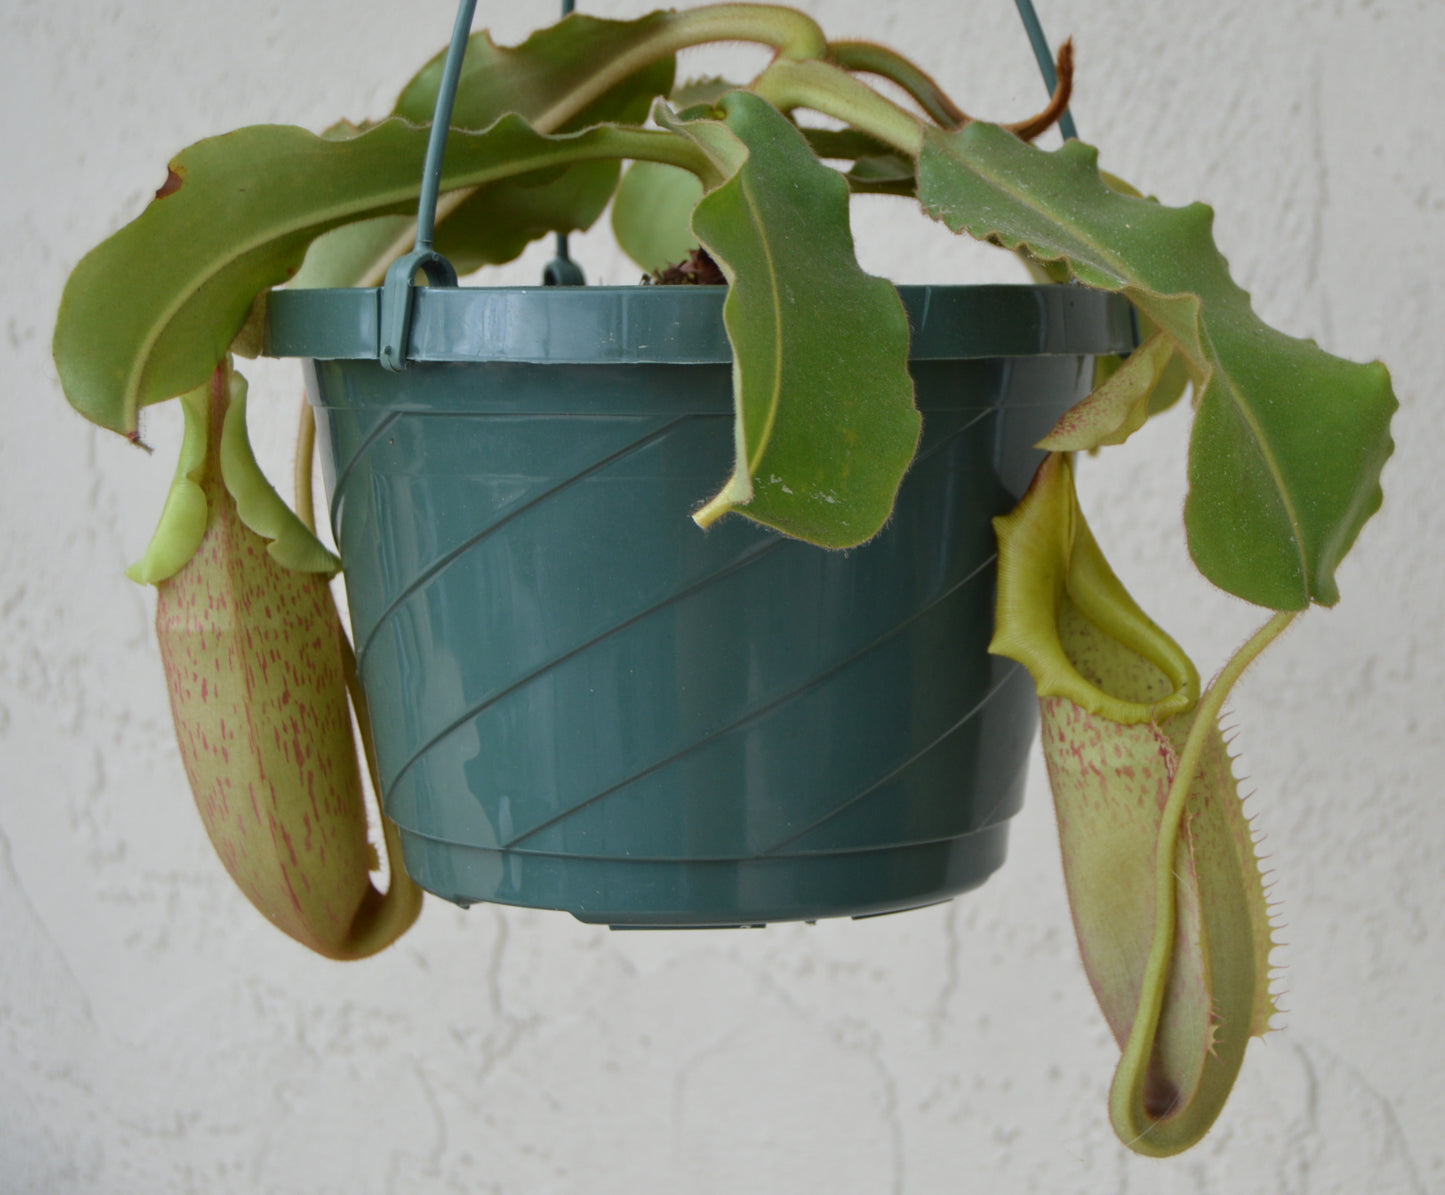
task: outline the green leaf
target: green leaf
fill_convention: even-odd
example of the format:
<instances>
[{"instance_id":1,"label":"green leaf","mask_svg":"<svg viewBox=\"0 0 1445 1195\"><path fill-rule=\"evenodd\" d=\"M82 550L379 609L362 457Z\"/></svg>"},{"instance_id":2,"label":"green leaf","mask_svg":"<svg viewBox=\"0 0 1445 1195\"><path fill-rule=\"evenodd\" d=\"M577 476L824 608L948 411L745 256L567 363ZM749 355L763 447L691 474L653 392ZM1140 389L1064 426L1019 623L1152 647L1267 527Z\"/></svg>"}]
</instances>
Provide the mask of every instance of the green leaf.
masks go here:
<instances>
[{"instance_id":1,"label":"green leaf","mask_svg":"<svg viewBox=\"0 0 1445 1195\"><path fill-rule=\"evenodd\" d=\"M1178 402L1189 384L1189 371L1180 353L1175 352L1161 371L1148 400L1146 413L1150 417L1170 408ZM1156 202L1158 198L1146 196L1127 181L1102 169L1099 175L1108 187L1123 194ZM1148 316L1135 310L1141 342L1149 341L1159 330ZM1101 383L1123 362L1121 357L1096 359L1096 369L1102 368L1106 371L1102 377L1096 376L1096 385ZM1052 281L1067 281L1068 269L1054 262L1055 268L1062 268L1063 276Z\"/></svg>"},{"instance_id":2,"label":"green leaf","mask_svg":"<svg viewBox=\"0 0 1445 1195\"><path fill-rule=\"evenodd\" d=\"M897 157L896 152L886 143L867 134L851 128L835 129L811 127L801 127L801 131L810 147L818 158L848 161L854 161L865 158L880 158ZM910 175L912 170L910 161L909 166Z\"/></svg>"},{"instance_id":3,"label":"green leaf","mask_svg":"<svg viewBox=\"0 0 1445 1195\"><path fill-rule=\"evenodd\" d=\"M461 203L443 214L437 223L433 247L447 256L460 275L515 259L531 242L550 233L586 230L604 209L618 177L618 162L583 162L560 173L555 169L479 187ZM340 227L316 239L299 272L289 285L295 288L356 286L380 279L386 265L414 242L415 215L379 217Z\"/></svg>"},{"instance_id":4,"label":"green leaf","mask_svg":"<svg viewBox=\"0 0 1445 1195\"><path fill-rule=\"evenodd\" d=\"M207 458L207 411L209 384L181 396L184 425L183 439L173 479L156 529L142 557L126 570L126 577L139 584L157 584L178 572L192 557L201 543L207 527L209 509L203 486L202 470Z\"/></svg>"},{"instance_id":5,"label":"green leaf","mask_svg":"<svg viewBox=\"0 0 1445 1195\"><path fill-rule=\"evenodd\" d=\"M240 374L231 372L230 400L225 413L217 457L225 489L234 501L237 516L242 524L265 542L268 554L286 569L332 577L342 568L339 558L325 547L271 486L256 462L247 432L246 418L247 384Z\"/></svg>"},{"instance_id":6,"label":"green leaf","mask_svg":"<svg viewBox=\"0 0 1445 1195\"><path fill-rule=\"evenodd\" d=\"M1086 285L1123 293L1167 335L1189 364L1198 404L1189 458L1190 491L1184 512L1191 553L1200 570L1217 585L1256 604L1282 610L1336 602L1335 568L1382 499L1378 477L1393 447L1388 424L1397 404L1384 366L1350 363L1268 327L1256 316L1211 239L1212 211L1200 203L1179 210L1119 193L1099 178L1096 150L1073 140L1052 153L1034 148L998 127L979 122L952 133L928 129L919 162L919 199L927 211L953 228L1049 262L1062 262Z\"/></svg>"},{"instance_id":7,"label":"green leaf","mask_svg":"<svg viewBox=\"0 0 1445 1195\"><path fill-rule=\"evenodd\" d=\"M916 193L916 180L911 160L901 155L888 155L876 157L860 157L844 175L851 191L860 194L888 194L903 197L913 197Z\"/></svg>"},{"instance_id":8,"label":"green leaf","mask_svg":"<svg viewBox=\"0 0 1445 1195\"><path fill-rule=\"evenodd\" d=\"M738 90L741 85L720 76L709 76L689 79L682 83L674 86L668 98L668 102L674 109L679 111L699 105L715 106L722 96L733 90Z\"/></svg>"},{"instance_id":9,"label":"green leaf","mask_svg":"<svg viewBox=\"0 0 1445 1195\"><path fill-rule=\"evenodd\" d=\"M652 40L671 23L667 13L654 13L628 22L573 14L552 27L537 31L516 47L497 47L484 30L469 38L452 118L454 128L485 129L506 112L518 113L532 123L616 58ZM480 190L438 221L435 246L462 273L515 259L530 242L550 233L586 230L604 210L618 183L618 162L586 162L558 171L494 183ZM550 132L564 132L609 122L641 124L655 97L668 95L674 80L674 56L667 55L641 66ZM421 70L400 94L394 113L421 125L432 120L445 52Z\"/></svg>"},{"instance_id":10,"label":"green leaf","mask_svg":"<svg viewBox=\"0 0 1445 1195\"><path fill-rule=\"evenodd\" d=\"M1173 407L1182 397L1190 382L1187 362L1176 349L1160 372L1148 399L1148 415L1151 417ZM1137 313L1141 339L1147 340L1157 333L1158 329L1146 315Z\"/></svg>"},{"instance_id":11,"label":"green leaf","mask_svg":"<svg viewBox=\"0 0 1445 1195\"><path fill-rule=\"evenodd\" d=\"M369 273L377 269L379 263L389 261L395 254L395 246L406 243L406 238L414 237L415 219L414 215L390 215L359 221L336 228L316 238L308 250L300 269L287 285L296 288L344 288L360 285Z\"/></svg>"},{"instance_id":12,"label":"green leaf","mask_svg":"<svg viewBox=\"0 0 1445 1195\"><path fill-rule=\"evenodd\" d=\"M616 161L581 162L560 173L552 172L499 181L480 188L437 221L434 248L448 258L461 275L516 259L530 243L552 233L569 233L589 229L606 208L617 184L621 164Z\"/></svg>"},{"instance_id":13,"label":"green leaf","mask_svg":"<svg viewBox=\"0 0 1445 1195\"><path fill-rule=\"evenodd\" d=\"M296 288L345 288L362 284L368 274L396 255L396 248L415 226L414 217L396 215L365 220L339 227L316 238L308 249L301 268L288 284ZM322 131L323 138L335 140L350 139L375 127L376 122L368 121L357 125L344 119ZM260 355L258 346L256 352L243 354L253 356ZM239 352L239 347L233 344L232 352Z\"/></svg>"},{"instance_id":14,"label":"green leaf","mask_svg":"<svg viewBox=\"0 0 1445 1195\"><path fill-rule=\"evenodd\" d=\"M1151 397L1163 372L1174 357L1173 345L1163 333L1156 333L1108 375L1089 396L1065 413L1046 436L1035 446L1050 451L1078 451L1122 443L1144 424L1150 412Z\"/></svg>"},{"instance_id":15,"label":"green leaf","mask_svg":"<svg viewBox=\"0 0 1445 1195\"><path fill-rule=\"evenodd\" d=\"M266 542L266 550L280 565L293 571L317 573L329 578L340 570L340 561L309 530L270 485L255 460L246 429L247 384L240 374L225 370L227 391L219 444L209 444L208 415L212 382L180 396L185 430L175 473L157 528L142 558L125 571L128 578L141 584L157 584L174 576L195 554L205 535L211 513L205 492L215 487L203 472L214 461L237 517L249 530Z\"/></svg>"},{"instance_id":16,"label":"green leaf","mask_svg":"<svg viewBox=\"0 0 1445 1195\"><path fill-rule=\"evenodd\" d=\"M802 131L814 153L822 159L852 162L844 176L852 192L913 196L916 190L915 167L911 158L894 150L883 141L851 128L835 129L804 127Z\"/></svg>"},{"instance_id":17,"label":"green leaf","mask_svg":"<svg viewBox=\"0 0 1445 1195\"><path fill-rule=\"evenodd\" d=\"M52 348L68 400L88 419L124 434L134 429L138 406L172 397L203 384L248 316L255 295L292 277L315 236L348 223L411 212L416 202L428 130L393 118L351 139L333 140L285 126L256 126L198 143L182 153L170 167L177 183L133 221L81 260L65 286ZM567 136L542 137L516 116L506 116L486 132L451 134L442 183L444 189L477 185L583 160L646 156L673 147L697 156L689 144L671 134L602 127Z\"/></svg>"},{"instance_id":18,"label":"green leaf","mask_svg":"<svg viewBox=\"0 0 1445 1195\"><path fill-rule=\"evenodd\" d=\"M693 516L703 527L733 509L792 536L831 548L851 547L876 535L891 511L898 485L914 453L921 424L907 367L908 323L893 285L863 272L853 254L846 185L836 172L818 162L797 129L772 107L751 93L737 92L722 99L727 126L707 121L680 126L732 174L702 199L693 216L693 229L731 282L723 314L734 351L736 468L723 490Z\"/></svg>"},{"instance_id":19,"label":"green leaf","mask_svg":"<svg viewBox=\"0 0 1445 1195\"><path fill-rule=\"evenodd\" d=\"M604 45L616 53L636 48L666 25L659 13L636 21L621 22L575 15L513 47L497 47L483 31L469 38L452 118L453 127L482 131L511 111L533 122L604 63L597 50ZM605 208L618 180L618 162L585 162L488 184L439 216L434 244L462 274L515 259L531 241L553 232L572 232L589 228ZM397 253L409 247L415 212L338 229L317 239L292 285L300 287L352 286L378 277ZM609 122L641 124L654 97L668 93L674 77L673 56L667 55L632 72L555 131L566 131ZM415 124L428 124L433 116L444 53L437 56L404 87L393 113ZM342 125L327 131L327 137L355 136L358 130Z\"/></svg>"},{"instance_id":20,"label":"green leaf","mask_svg":"<svg viewBox=\"0 0 1445 1195\"><path fill-rule=\"evenodd\" d=\"M659 11L625 22L575 13L549 27L536 31L517 47L496 46L486 30L470 36L463 61L452 118L453 127L474 130L488 128L500 115L511 112L536 121L593 77L602 75L618 59L652 41L674 21L673 14ZM673 86L674 66L670 55L626 76L552 132L614 120L639 121L645 117L654 96L666 96ZM431 123L445 59L445 49L432 58L402 90L393 113L420 125Z\"/></svg>"},{"instance_id":21,"label":"green leaf","mask_svg":"<svg viewBox=\"0 0 1445 1195\"><path fill-rule=\"evenodd\" d=\"M637 162L628 168L613 200L611 224L618 245L645 271L652 272L686 259L699 242L691 227L691 215L703 192L702 182L689 171L659 163Z\"/></svg>"}]
</instances>

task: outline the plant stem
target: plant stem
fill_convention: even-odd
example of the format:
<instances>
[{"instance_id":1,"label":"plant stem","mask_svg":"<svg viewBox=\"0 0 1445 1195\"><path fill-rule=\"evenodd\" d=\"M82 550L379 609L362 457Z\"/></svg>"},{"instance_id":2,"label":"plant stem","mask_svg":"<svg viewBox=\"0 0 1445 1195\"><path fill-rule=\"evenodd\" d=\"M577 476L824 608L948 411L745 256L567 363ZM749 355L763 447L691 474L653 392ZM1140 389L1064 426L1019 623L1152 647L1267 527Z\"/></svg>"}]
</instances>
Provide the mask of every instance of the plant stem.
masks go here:
<instances>
[{"instance_id":1,"label":"plant stem","mask_svg":"<svg viewBox=\"0 0 1445 1195\"><path fill-rule=\"evenodd\" d=\"M957 107L932 77L904 56L888 48L873 43L857 41L831 42L828 48L828 60L846 71L868 73L887 79L901 87L922 107L931 119L944 128L954 128L968 121L969 117Z\"/></svg>"},{"instance_id":2,"label":"plant stem","mask_svg":"<svg viewBox=\"0 0 1445 1195\"><path fill-rule=\"evenodd\" d=\"M719 4L669 14L669 19L652 35L610 61L532 122L537 131L554 132L598 97L630 75L661 58L685 48L713 42L743 41L771 46L779 52L779 60L819 59L827 54L826 38L817 24L803 14L786 8L754 4Z\"/></svg>"},{"instance_id":3,"label":"plant stem","mask_svg":"<svg viewBox=\"0 0 1445 1195\"><path fill-rule=\"evenodd\" d=\"M769 65L751 85L751 90L781 111L804 107L841 120L847 124L882 141L912 158L918 158L923 146L923 130L917 118L837 66L816 60L796 61L779 58Z\"/></svg>"},{"instance_id":4,"label":"plant stem","mask_svg":"<svg viewBox=\"0 0 1445 1195\"><path fill-rule=\"evenodd\" d=\"M1162 815L1156 849L1156 880L1154 932L1141 986L1140 1002L1110 1092L1111 1117L1116 1127L1127 1123L1139 1134L1146 1132L1151 1122L1143 1107L1143 1092L1172 964L1176 914L1176 881L1174 862L1181 827L1196 772L1229 693L1248 666L1291 624L1301 611L1278 611L1230 659L1200 700L1179 758Z\"/></svg>"},{"instance_id":5,"label":"plant stem","mask_svg":"<svg viewBox=\"0 0 1445 1195\"><path fill-rule=\"evenodd\" d=\"M872 74L888 79L904 89L941 128L952 129L960 127L973 119L956 106L934 80L909 60L887 48L864 42L837 42L829 45L829 61L848 71ZM1063 117L1067 112L1072 87L1073 53L1071 41L1066 41L1060 49L1055 76L1057 80L1049 104L1037 114L1024 120L1002 125L1023 140L1032 140Z\"/></svg>"},{"instance_id":6,"label":"plant stem","mask_svg":"<svg viewBox=\"0 0 1445 1195\"><path fill-rule=\"evenodd\" d=\"M313 488L313 460L315 441L315 421L314 412L309 402L303 397L295 450L293 482L296 513L308 530L314 534L316 529Z\"/></svg>"}]
</instances>

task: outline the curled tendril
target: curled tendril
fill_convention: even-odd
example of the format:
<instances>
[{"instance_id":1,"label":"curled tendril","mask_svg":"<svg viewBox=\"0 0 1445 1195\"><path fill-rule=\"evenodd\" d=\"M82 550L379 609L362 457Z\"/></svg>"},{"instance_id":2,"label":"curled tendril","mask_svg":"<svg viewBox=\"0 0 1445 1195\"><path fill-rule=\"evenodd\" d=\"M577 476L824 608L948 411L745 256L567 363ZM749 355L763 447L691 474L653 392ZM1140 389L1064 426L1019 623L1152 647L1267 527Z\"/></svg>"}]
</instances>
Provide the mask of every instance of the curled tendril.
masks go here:
<instances>
[{"instance_id":1,"label":"curled tendril","mask_svg":"<svg viewBox=\"0 0 1445 1195\"><path fill-rule=\"evenodd\" d=\"M931 76L902 55L885 47L862 41L839 41L828 44L828 60L848 72L870 74L887 79L902 88L940 128L958 129L975 119L958 107ZM1067 109L1071 98L1073 70L1073 47L1070 39L1060 47L1056 63L1057 83L1048 105L1034 116L1003 126L1024 140L1032 140L1056 123Z\"/></svg>"}]
</instances>

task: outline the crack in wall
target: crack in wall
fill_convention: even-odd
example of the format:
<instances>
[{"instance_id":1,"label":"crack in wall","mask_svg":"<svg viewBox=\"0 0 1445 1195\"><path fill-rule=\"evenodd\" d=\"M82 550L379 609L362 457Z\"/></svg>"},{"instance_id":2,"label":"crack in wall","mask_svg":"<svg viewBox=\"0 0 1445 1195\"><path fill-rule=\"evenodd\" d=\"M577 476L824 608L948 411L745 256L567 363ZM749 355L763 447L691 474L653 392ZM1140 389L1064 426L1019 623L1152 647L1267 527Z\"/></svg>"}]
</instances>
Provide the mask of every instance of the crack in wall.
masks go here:
<instances>
[{"instance_id":1,"label":"crack in wall","mask_svg":"<svg viewBox=\"0 0 1445 1195\"><path fill-rule=\"evenodd\" d=\"M70 964L67 956L54 937L15 867L11 839L0 823L0 872L14 891L22 907L43 943L52 951L60 967L71 984L79 1001L80 1011L87 1024L94 1025L95 1020L91 1001L87 990ZM13 917L7 915L6 921L14 921Z\"/></svg>"},{"instance_id":2,"label":"crack in wall","mask_svg":"<svg viewBox=\"0 0 1445 1195\"><path fill-rule=\"evenodd\" d=\"M950 901L944 915L943 929L944 935L944 976L930 1016L930 1036L935 1045L941 1041L947 1024L949 1006L958 988L959 979L960 945L958 929L959 901L955 899Z\"/></svg>"},{"instance_id":3,"label":"crack in wall","mask_svg":"<svg viewBox=\"0 0 1445 1195\"><path fill-rule=\"evenodd\" d=\"M1367 1098L1382 1121L1384 1135L1378 1139L1385 1159L1395 1157L1399 1159L1409 1185L1409 1195L1428 1195L1406 1133L1397 1113L1394 1102L1374 1085L1362 1070L1344 1057L1313 1038L1302 1038L1290 1044L1309 1076L1308 1111L1318 1127L1320 1086L1309 1051L1322 1056L1328 1065L1347 1076L1355 1090Z\"/></svg>"}]
</instances>

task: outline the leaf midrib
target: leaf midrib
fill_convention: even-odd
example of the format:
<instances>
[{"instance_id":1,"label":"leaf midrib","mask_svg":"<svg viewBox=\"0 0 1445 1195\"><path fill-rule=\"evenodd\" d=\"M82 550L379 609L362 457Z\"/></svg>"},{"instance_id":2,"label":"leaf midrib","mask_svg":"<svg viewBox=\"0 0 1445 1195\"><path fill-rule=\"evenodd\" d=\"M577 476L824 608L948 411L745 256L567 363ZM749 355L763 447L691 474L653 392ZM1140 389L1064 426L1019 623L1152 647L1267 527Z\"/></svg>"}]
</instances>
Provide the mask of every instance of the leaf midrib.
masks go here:
<instances>
[{"instance_id":1,"label":"leaf midrib","mask_svg":"<svg viewBox=\"0 0 1445 1195\"><path fill-rule=\"evenodd\" d=\"M775 351L772 367L772 382L766 417L755 456L748 460L749 483L754 474L771 439L780 401L783 366L783 338L781 292L775 281L778 275L772 244L751 184L744 175L740 180L743 199L758 232L758 239L768 270L769 288L772 310Z\"/></svg>"},{"instance_id":2,"label":"leaf midrib","mask_svg":"<svg viewBox=\"0 0 1445 1195\"><path fill-rule=\"evenodd\" d=\"M1223 386L1233 407L1247 427L1284 508L1291 531L1307 601L1313 598L1313 583L1310 574L1303 525L1270 442L1260 426L1252 408L1243 398L1232 374L1220 364L1217 350L1209 337L1206 353L1210 360L1211 382L1216 376ZM1208 337L1201 297L1201 307L1199 320L1204 337Z\"/></svg>"},{"instance_id":3,"label":"leaf midrib","mask_svg":"<svg viewBox=\"0 0 1445 1195\"><path fill-rule=\"evenodd\" d=\"M153 349L193 297L233 265L279 241L311 228L322 228L332 220L337 220L336 226L346 223L348 214L359 218L367 211L406 202L420 192L420 179L415 185L408 184L372 198L364 204L339 203L324 217L283 222L267 235L251 238L215 264L194 275L192 283L164 308L152 331L141 343L141 350L134 358L138 366L127 377L123 408L131 424L140 404L140 386L153 355ZM488 177L487 172L447 188L448 193L467 188L475 189L513 173L524 173L528 171L512 169L513 163L494 167L500 172L494 177ZM574 156L578 147L587 143L580 139L555 150L568 161L590 160L585 156ZM546 159L552 156L550 152L535 160L528 159L527 170L542 169L551 164ZM394 116L361 136L371 135L394 120L413 128L426 128ZM586 130L579 137L594 140L597 130ZM477 134L482 136L499 126L495 124ZM334 144L317 137L317 144Z\"/></svg>"},{"instance_id":4,"label":"leaf midrib","mask_svg":"<svg viewBox=\"0 0 1445 1195\"><path fill-rule=\"evenodd\" d=\"M1246 401L1232 374L1225 368L1208 333L1204 297L1200 292L1192 291L1165 294L1152 290L1148 293L1161 302L1177 299L1193 299L1196 304L1196 321L1200 334L1201 363L1207 371L1203 389L1207 389L1217 375L1230 402L1247 428L1286 513L1306 591L1312 594L1303 526L1275 455L1251 407ZM1131 271L1121 267L1119 259L1081 230L1077 222L1059 219L1024 191L1008 184L973 160L960 155L957 160L1040 219L1065 229L1078 242L1095 250L1116 276L1128 277ZM1118 289L1126 292L1134 288L1125 280ZM1210 241L1216 254L1219 249Z\"/></svg>"}]
</instances>

